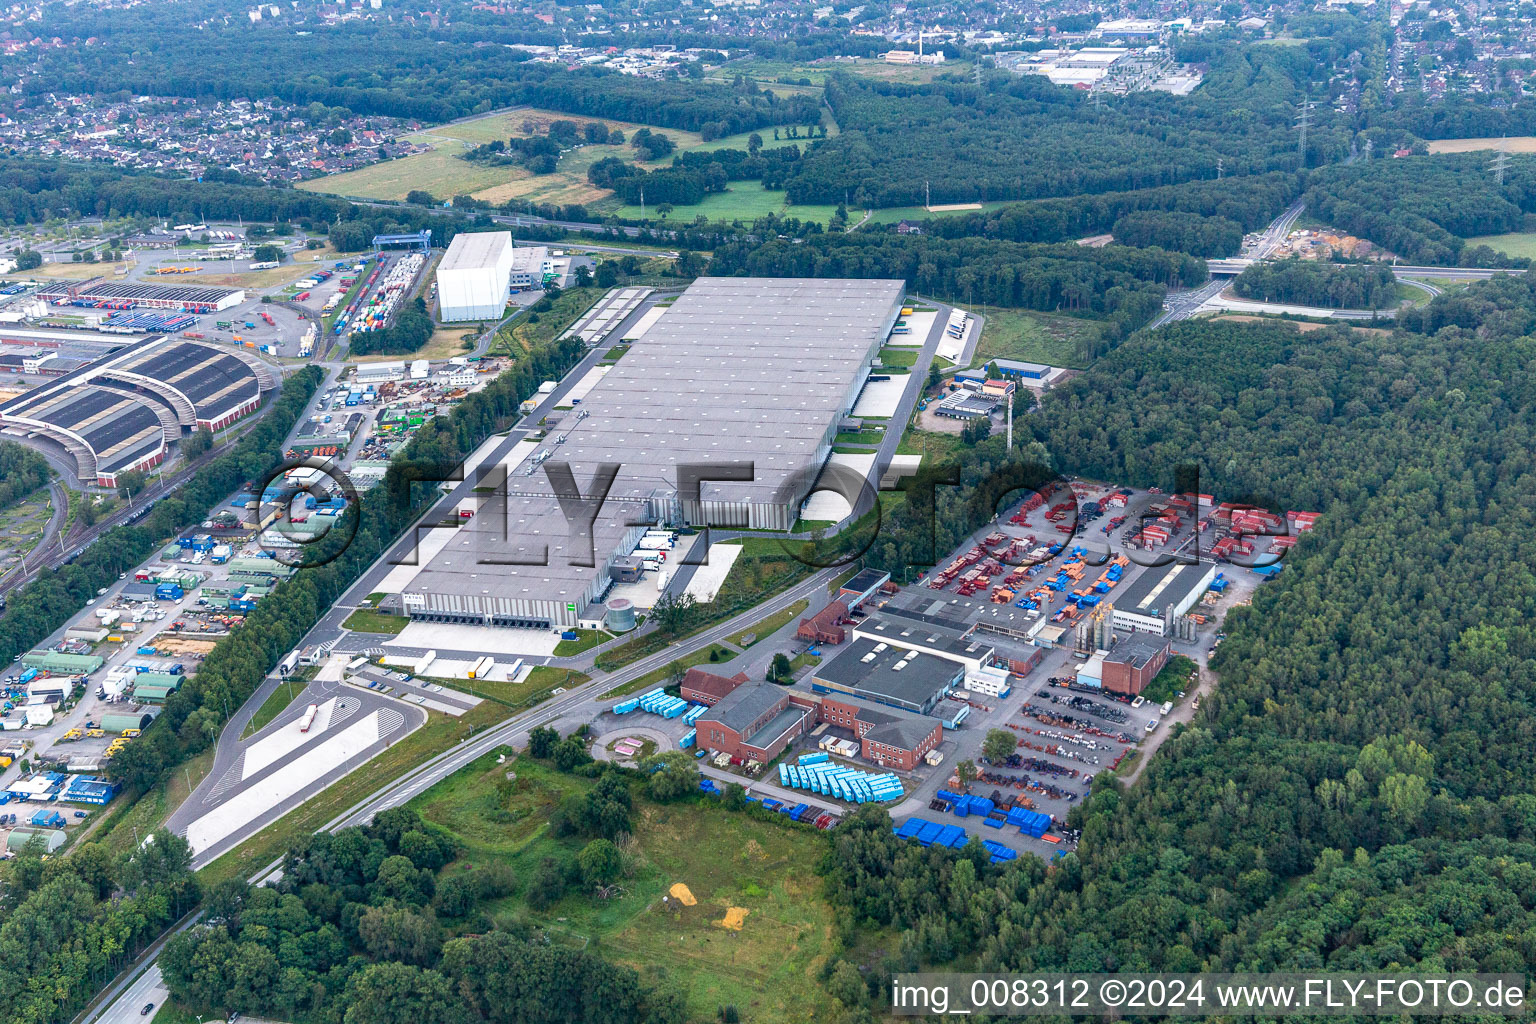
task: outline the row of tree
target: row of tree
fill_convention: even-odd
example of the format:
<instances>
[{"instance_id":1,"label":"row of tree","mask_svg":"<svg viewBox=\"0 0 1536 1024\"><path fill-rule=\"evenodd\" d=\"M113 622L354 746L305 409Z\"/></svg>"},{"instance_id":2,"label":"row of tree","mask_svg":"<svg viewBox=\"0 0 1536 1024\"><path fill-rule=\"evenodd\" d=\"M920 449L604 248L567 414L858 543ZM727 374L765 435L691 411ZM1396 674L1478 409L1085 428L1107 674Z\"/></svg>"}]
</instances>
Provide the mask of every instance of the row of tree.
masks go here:
<instances>
[{"instance_id":1,"label":"row of tree","mask_svg":"<svg viewBox=\"0 0 1536 1024\"><path fill-rule=\"evenodd\" d=\"M397 315L395 322L386 328L368 332L353 332L349 337L349 349L355 355L379 354L407 354L416 352L429 341L436 327L428 311L424 299L418 296L402 306Z\"/></svg>"},{"instance_id":2,"label":"row of tree","mask_svg":"<svg viewBox=\"0 0 1536 1024\"><path fill-rule=\"evenodd\" d=\"M255 1013L318 1024L416 1024L420 1022L519 1024L675 1024L685 1019L680 998L643 982L633 970L608 963L595 953L553 946L517 921L498 928L480 909L484 902L509 895L520 883L505 864L460 867L454 863L461 849L455 837L403 808L383 812L368 826L302 837L285 853L281 882L256 889L239 880L221 883L207 895L204 923L174 936L159 959L166 983L179 1006L202 1014ZM614 869L618 850L605 840L582 851L581 866L599 876Z\"/></svg>"},{"instance_id":3,"label":"row of tree","mask_svg":"<svg viewBox=\"0 0 1536 1024\"><path fill-rule=\"evenodd\" d=\"M1380 263L1339 265L1318 261L1294 259L1275 262L1256 262L1244 270L1233 282L1233 290L1241 297L1260 301L1342 309L1391 309L1397 305L1396 279L1391 267Z\"/></svg>"},{"instance_id":4,"label":"row of tree","mask_svg":"<svg viewBox=\"0 0 1536 1024\"><path fill-rule=\"evenodd\" d=\"M38 451L12 442L0 442L0 509L10 509L14 504L47 484L50 471L46 460Z\"/></svg>"},{"instance_id":5,"label":"row of tree","mask_svg":"<svg viewBox=\"0 0 1536 1024\"><path fill-rule=\"evenodd\" d=\"M1206 278L1205 262L1185 254L1113 245L1097 248L1069 245L1026 244L979 238L949 239L924 236L862 233L810 235L803 244L782 240L728 243L716 249L713 273L795 277L897 278L906 280L911 290L964 302L1070 313L1106 320L1113 329L1113 341L1148 322L1160 311L1167 286L1198 284Z\"/></svg>"},{"instance_id":6,"label":"row of tree","mask_svg":"<svg viewBox=\"0 0 1536 1024\"><path fill-rule=\"evenodd\" d=\"M306 566L259 604L240 629L219 643L200 665L198 673L167 700L163 712L141 737L111 760L109 774L115 779L141 791L152 786L186 758L207 748L216 737L223 721L244 703L285 653L295 648L317 620L417 517L436 492L432 481L453 480L462 462L488 435L511 424L520 406L547 379L558 379L585 354L579 337L537 344L492 382L454 407L450 415L434 417L417 430L401 455L393 461L382 482L363 496L359 507L348 509L324 540L305 549ZM276 460L272 454L251 457L241 480L260 475ZM195 506L198 517L236 486L233 481L216 495ZM114 574L135 563L129 558Z\"/></svg>"},{"instance_id":7,"label":"row of tree","mask_svg":"<svg viewBox=\"0 0 1536 1024\"><path fill-rule=\"evenodd\" d=\"M68 1020L156 937L199 903L199 879L190 871L191 855L186 840L163 829L145 836L145 842L124 856L95 841L72 848L68 857L48 854L41 840L30 841L6 867L0 895L0 965L15 982L0 988L0 1018L15 1024L49 1024Z\"/></svg>"},{"instance_id":8,"label":"row of tree","mask_svg":"<svg viewBox=\"0 0 1536 1024\"><path fill-rule=\"evenodd\" d=\"M35 646L79 611L98 589L148 557L167 539L202 521L222 499L281 459L284 440L295 425L323 375L312 366L288 377L270 409L248 428L232 449L213 460L176 491L156 501L151 512L135 524L112 528L70 563L54 568L10 594L4 615L0 617L0 659L7 660Z\"/></svg>"},{"instance_id":9,"label":"row of tree","mask_svg":"<svg viewBox=\"0 0 1536 1024\"><path fill-rule=\"evenodd\" d=\"M936 851L894 841L882 816L867 810L841 825L823 867L832 900L848 914L904 936L870 983L897 971L950 963L997 971L1523 970L1536 917L1532 873L1523 866L1536 852L1522 736L1509 728L1536 704L1533 631L1523 623L1525 547L1536 513L1509 482L1527 472L1536 433L1524 399L1536 338L1508 334L1511 313L1536 314L1529 281L1504 279L1467 289L1483 322L1440 326L1436 333L1360 333L1339 325L1301 335L1290 325L1195 320L1135 338L1053 393L1020 423L1035 440L1011 457L993 440L959 456L963 487L909 492L870 553L884 566L929 565L933 522L940 547L986 522L1000 501L1055 472L1168 488L1181 464L1200 466L1200 488L1224 498L1324 513L1286 558L1282 574L1225 617L1228 637L1210 661L1220 679L1193 722L1166 742L1133 789L1102 775L1070 821L1084 830L1080 847L1045 869L1034 859L989 866L979 850Z\"/></svg>"}]
</instances>

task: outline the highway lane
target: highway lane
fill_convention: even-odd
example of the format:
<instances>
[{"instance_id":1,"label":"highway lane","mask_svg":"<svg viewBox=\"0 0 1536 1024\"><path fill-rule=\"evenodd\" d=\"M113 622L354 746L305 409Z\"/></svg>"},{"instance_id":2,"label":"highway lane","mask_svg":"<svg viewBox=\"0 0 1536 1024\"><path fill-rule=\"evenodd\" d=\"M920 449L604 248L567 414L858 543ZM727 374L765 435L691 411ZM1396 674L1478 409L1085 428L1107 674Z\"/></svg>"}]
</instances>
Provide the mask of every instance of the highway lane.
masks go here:
<instances>
[{"instance_id":1,"label":"highway lane","mask_svg":"<svg viewBox=\"0 0 1536 1024\"><path fill-rule=\"evenodd\" d=\"M149 967L131 983L111 1005L108 1011L95 1018L101 1024L129 1024L147 1019L141 1014L144 1006L151 1003L158 1009L169 996L162 974L157 964L151 963Z\"/></svg>"},{"instance_id":2,"label":"highway lane","mask_svg":"<svg viewBox=\"0 0 1536 1024\"><path fill-rule=\"evenodd\" d=\"M825 594L841 568L823 570L786 591L734 617L607 676L594 679L465 740L388 783L323 826L320 831L332 832L366 823L383 810L402 805L481 756L524 739L531 729L554 722L586 703L606 703L599 695L718 641L802 599ZM162 1002L165 996L156 947L137 977L128 971L107 988L107 996L97 1007L78 1016L77 1024L129 1024L147 1001ZM275 860L249 877L253 884L275 878L281 862ZM194 868L206 865L194 860ZM191 927L191 920L180 927Z\"/></svg>"}]
</instances>

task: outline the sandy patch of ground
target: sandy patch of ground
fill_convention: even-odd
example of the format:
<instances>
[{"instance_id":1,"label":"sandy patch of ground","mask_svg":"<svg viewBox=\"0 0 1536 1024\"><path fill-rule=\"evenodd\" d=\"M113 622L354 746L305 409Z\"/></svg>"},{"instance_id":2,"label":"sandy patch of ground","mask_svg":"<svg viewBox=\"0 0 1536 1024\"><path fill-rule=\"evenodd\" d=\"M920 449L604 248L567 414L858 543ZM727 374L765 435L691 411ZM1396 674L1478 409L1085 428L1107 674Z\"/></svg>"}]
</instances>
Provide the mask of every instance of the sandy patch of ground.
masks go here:
<instances>
[{"instance_id":1,"label":"sandy patch of ground","mask_svg":"<svg viewBox=\"0 0 1536 1024\"><path fill-rule=\"evenodd\" d=\"M723 919L714 923L719 926L731 930L740 931L749 912L747 909L738 907L729 907Z\"/></svg>"},{"instance_id":2,"label":"sandy patch of ground","mask_svg":"<svg viewBox=\"0 0 1536 1024\"><path fill-rule=\"evenodd\" d=\"M697 904L697 901L686 884L680 882L672 885L669 891L669 895L673 898L677 900L685 906L693 906Z\"/></svg>"}]
</instances>

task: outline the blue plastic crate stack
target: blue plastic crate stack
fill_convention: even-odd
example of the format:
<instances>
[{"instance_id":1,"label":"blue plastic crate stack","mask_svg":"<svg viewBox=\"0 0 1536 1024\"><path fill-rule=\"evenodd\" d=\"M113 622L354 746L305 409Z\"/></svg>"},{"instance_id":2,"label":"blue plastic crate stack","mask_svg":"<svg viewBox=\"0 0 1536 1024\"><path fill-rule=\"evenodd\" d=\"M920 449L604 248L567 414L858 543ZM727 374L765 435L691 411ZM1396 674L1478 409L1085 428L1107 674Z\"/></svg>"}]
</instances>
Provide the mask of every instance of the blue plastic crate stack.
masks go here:
<instances>
[{"instance_id":1,"label":"blue plastic crate stack","mask_svg":"<svg viewBox=\"0 0 1536 1024\"><path fill-rule=\"evenodd\" d=\"M1023 807L999 808L988 798L939 790L935 795L936 800L948 803L952 812L959 817L979 816L983 825L994 828L1015 827L1023 834L1038 838L1044 835L1053 823L1053 819L1050 815Z\"/></svg>"},{"instance_id":2,"label":"blue plastic crate stack","mask_svg":"<svg viewBox=\"0 0 1536 1024\"><path fill-rule=\"evenodd\" d=\"M956 849L964 847L969 841L969 836L965 829L958 826L943 825L915 816L907 819L898 826L893 827L893 831L899 838L916 840L922 846L945 846ZM989 854L991 863L999 863L1017 859L1017 852L1006 846L993 840L983 839L982 844Z\"/></svg>"},{"instance_id":3,"label":"blue plastic crate stack","mask_svg":"<svg viewBox=\"0 0 1536 1024\"><path fill-rule=\"evenodd\" d=\"M759 798L750 795L745 798L750 802L760 802L763 808L785 814L795 821L812 821L820 828L825 829L836 823L838 819L826 810L803 803L793 805L767 797Z\"/></svg>"},{"instance_id":4,"label":"blue plastic crate stack","mask_svg":"<svg viewBox=\"0 0 1536 1024\"><path fill-rule=\"evenodd\" d=\"M856 803L883 802L900 799L905 793L898 777L890 773L877 774L864 772L831 761L826 753L801 755L798 765L779 764L780 784L790 788L804 789Z\"/></svg>"}]
</instances>

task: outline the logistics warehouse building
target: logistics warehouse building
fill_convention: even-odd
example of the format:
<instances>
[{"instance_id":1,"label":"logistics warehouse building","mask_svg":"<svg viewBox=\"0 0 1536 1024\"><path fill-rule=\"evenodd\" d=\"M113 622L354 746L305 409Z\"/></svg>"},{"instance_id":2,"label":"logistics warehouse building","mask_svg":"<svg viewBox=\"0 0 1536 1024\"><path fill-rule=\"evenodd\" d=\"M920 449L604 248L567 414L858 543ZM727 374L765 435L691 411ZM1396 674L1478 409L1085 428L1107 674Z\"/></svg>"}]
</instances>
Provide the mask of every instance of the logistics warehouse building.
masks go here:
<instances>
[{"instance_id":1,"label":"logistics warehouse building","mask_svg":"<svg viewBox=\"0 0 1536 1024\"><path fill-rule=\"evenodd\" d=\"M508 302L509 282L513 268L513 244L510 232L466 232L455 235L436 271L441 319L450 322L500 318Z\"/></svg>"},{"instance_id":2,"label":"logistics warehouse building","mask_svg":"<svg viewBox=\"0 0 1536 1024\"><path fill-rule=\"evenodd\" d=\"M24 437L60 447L75 460L77 478L108 487L115 486L119 474L160 464L179 437L203 427L217 432L259 408L262 394L278 387L276 372L251 354L182 338L158 337L112 353L0 405L0 436Z\"/></svg>"},{"instance_id":3,"label":"logistics warehouse building","mask_svg":"<svg viewBox=\"0 0 1536 1024\"><path fill-rule=\"evenodd\" d=\"M605 594L613 561L630 553L649 522L788 530L830 452L833 438L867 383L870 367L900 313L903 281L704 278L690 286L663 317L546 436L520 467L509 467L505 484L402 591L403 606L415 617L436 621L542 628L576 626L579 612ZM603 502L566 495L568 518L550 480L564 476L583 498L591 498L597 478L612 475ZM570 522L595 513L589 536Z\"/></svg>"}]
</instances>

